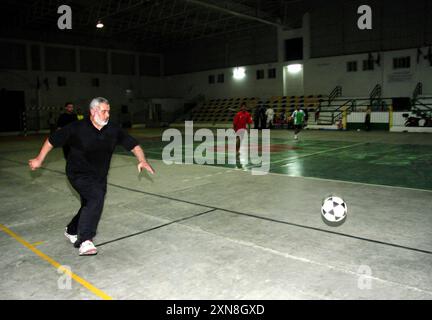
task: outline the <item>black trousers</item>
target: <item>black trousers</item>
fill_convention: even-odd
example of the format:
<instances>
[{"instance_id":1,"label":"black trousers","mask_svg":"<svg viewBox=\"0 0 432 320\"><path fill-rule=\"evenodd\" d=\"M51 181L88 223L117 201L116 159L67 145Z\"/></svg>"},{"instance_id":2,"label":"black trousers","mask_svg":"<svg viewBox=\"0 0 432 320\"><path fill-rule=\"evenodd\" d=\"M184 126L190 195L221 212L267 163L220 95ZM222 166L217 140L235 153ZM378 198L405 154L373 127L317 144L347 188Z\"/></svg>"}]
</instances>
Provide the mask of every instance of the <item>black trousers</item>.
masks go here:
<instances>
[{"instance_id":1,"label":"black trousers","mask_svg":"<svg viewBox=\"0 0 432 320\"><path fill-rule=\"evenodd\" d=\"M102 213L107 186L107 178L83 175L68 175L68 179L73 187L78 193L81 199L81 206L78 212L67 226L67 233L74 235L78 235L78 240L75 244L76 248L83 242L87 240L92 240L96 233L98 224Z\"/></svg>"},{"instance_id":2,"label":"black trousers","mask_svg":"<svg viewBox=\"0 0 432 320\"><path fill-rule=\"evenodd\" d=\"M370 116L367 115L365 119L365 123L366 131L370 131L371 129L371 121Z\"/></svg>"},{"instance_id":3,"label":"black trousers","mask_svg":"<svg viewBox=\"0 0 432 320\"><path fill-rule=\"evenodd\" d=\"M294 125L295 133L296 135L302 130L303 126L304 125Z\"/></svg>"}]
</instances>

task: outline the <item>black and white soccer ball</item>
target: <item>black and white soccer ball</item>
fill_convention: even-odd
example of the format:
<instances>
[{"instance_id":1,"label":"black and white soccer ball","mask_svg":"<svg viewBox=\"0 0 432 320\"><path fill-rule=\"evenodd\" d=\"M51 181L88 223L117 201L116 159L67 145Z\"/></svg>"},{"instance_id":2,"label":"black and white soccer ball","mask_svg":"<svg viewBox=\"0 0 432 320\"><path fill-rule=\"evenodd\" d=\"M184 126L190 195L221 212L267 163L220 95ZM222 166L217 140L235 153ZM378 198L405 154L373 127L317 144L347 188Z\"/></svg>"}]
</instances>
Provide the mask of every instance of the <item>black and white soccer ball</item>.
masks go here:
<instances>
[{"instance_id":1,"label":"black and white soccer ball","mask_svg":"<svg viewBox=\"0 0 432 320\"><path fill-rule=\"evenodd\" d=\"M347 206L344 200L337 196L329 196L323 200L321 211L323 217L327 222L332 223L342 223L346 219L347 213Z\"/></svg>"}]
</instances>

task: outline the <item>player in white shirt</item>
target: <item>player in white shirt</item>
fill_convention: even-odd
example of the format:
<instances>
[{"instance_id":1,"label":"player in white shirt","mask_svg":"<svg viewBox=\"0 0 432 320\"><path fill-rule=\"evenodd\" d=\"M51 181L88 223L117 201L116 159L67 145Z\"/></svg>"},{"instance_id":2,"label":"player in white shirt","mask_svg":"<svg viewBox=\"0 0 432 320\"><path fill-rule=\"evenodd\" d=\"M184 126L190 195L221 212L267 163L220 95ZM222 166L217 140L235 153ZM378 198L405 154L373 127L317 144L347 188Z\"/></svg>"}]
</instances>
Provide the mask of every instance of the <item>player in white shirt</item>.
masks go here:
<instances>
[{"instance_id":1,"label":"player in white shirt","mask_svg":"<svg viewBox=\"0 0 432 320\"><path fill-rule=\"evenodd\" d=\"M270 106L269 106L266 111L265 116L266 114L266 127L268 128L273 128L274 114L275 114L273 108ZM271 127L270 126L271 124Z\"/></svg>"}]
</instances>

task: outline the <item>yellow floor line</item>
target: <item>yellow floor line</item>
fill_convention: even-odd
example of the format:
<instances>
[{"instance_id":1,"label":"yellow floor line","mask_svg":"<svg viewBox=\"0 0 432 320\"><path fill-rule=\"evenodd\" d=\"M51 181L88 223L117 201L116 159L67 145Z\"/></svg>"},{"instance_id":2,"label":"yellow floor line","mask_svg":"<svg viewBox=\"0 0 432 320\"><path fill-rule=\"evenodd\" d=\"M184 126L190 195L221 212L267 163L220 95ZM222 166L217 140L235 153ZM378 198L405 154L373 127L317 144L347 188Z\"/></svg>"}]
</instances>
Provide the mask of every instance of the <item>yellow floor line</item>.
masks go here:
<instances>
[{"instance_id":1,"label":"yellow floor line","mask_svg":"<svg viewBox=\"0 0 432 320\"><path fill-rule=\"evenodd\" d=\"M108 295L85 280L72 272L66 268L65 268L59 263L48 256L36 248L31 244L27 242L9 229L1 224L0 225L0 230L3 231L10 236L27 248L49 263L57 269L59 269L83 286L91 292L97 296L105 300L112 300L113 298Z\"/></svg>"},{"instance_id":2,"label":"yellow floor line","mask_svg":"<svg viewBox=\"0 0 432 320\"><path fill-rule=\"evenodd\" d=\"M44 243L43 241L38 241L40 242L36 242L30 245L35 246L36 246L40 245Z\"/></svg>"}]
</instances>

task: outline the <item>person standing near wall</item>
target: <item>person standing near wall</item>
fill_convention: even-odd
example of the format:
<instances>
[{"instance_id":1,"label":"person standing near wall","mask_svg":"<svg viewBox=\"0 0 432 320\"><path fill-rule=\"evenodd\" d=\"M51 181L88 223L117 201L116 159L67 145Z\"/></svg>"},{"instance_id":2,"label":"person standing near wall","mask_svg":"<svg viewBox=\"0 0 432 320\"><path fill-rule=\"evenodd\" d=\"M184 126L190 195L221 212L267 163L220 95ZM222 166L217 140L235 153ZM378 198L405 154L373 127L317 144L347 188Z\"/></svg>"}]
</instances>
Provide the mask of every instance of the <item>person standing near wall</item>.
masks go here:
<instances>
[{"instance_id":1,"label":"person standing near wall","mask_svg":"<svg viewBox=\"0 0 432 320\"><path fill-rule=\"evenodd\" d=\"M72 123L78 120L77 114L75 113L74 112L74 105L70 102L66 102L65 105L65 112L60 115L57 122L57 130L59 130L71 123ZM70 148L68 144L64 144L66 145L63 145L63 150L64 158L67 160L70 150Z\"/></svg>"},{"instance_id":2,"label":"person standing near wall","mask_svg":"<svg viewBox=\"0 0 432 320\"><path fill-rule=\"evenodd\" d=\"M259 121L260 117L260 113L261 107L258 103L258 105L256 105L254 112L254 128L256 129L260 129L260 123ZM241 110L244 103L244 101L241 105Z\"/></svg>"},{"instance_id":3,"label":"person standing near wall","mask_svg":"<svg viewBox=\"0 0 432 320\"><path fill-rule=\"evenodd\" d=\"M287 112L286 114L285 109L283 109L282 111L281 109L279 116L279 120L278 120L281 125L281 127L283 130L286 123L287 127L288 127L288 121Z\"/></svg>"},{"instance_id":4,"label":"person standing near wall","mask_svg":"<svg viewBox=\"0 0 432 320\"><path fill-rule=\"evenodd\" d=\"M56 131L57 127L56 118L54 114L55 113L51 111L49 112L48 121L49 128L50 130L50 134L51 134Z\"/></svg>"},{"instance_id":5,"label":"person standing near wall","mask_svg":"<svg viewBox=\"0 0 432 320\"><path fill-rule=\"evenodd\" d=\"M84 119L84 113L83 115L82 111L80 107L77 107L77 114L76 112L77 116L77 119L80 121Z\"/></svg>"},{"instance_id":6,"label":"person standing near wall","mask_svg":"<svg viewBox=\"0 0 432 320\"><path fill-rule=\"evenodd\" d=\"M266 109L264 105L261 105L259 111L259 122L260 124L259 129L265 129L266 127Z\"/></svg>"},{"instance_id":7,"label":"person standing near wall","mask_svg":"<svg viewBox=\"0 0 432 320\"><path fill-rule=\"evenodd\" d=\"M365 127L366 131L370 131L371 129L371 109L369 106L366 111L365 120Z\"/></svg>"},{"instance_id":8,"label":"person standing near wall","mask_svg":"<svg viewBox=\"0 0 432 320\"><path fill-rule=\"evenodd\" d=\"M321 102L319 102L319 104L317 108L315 110L315 120L314 118L315 124L318 124L319 116L320 116L321 106Z\"/></svg>"}]
</instances>

